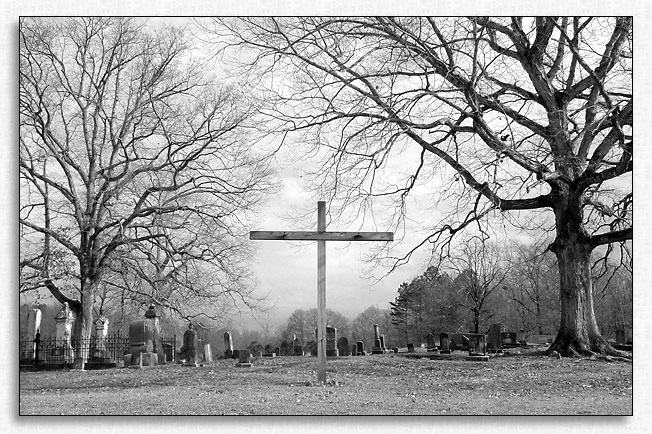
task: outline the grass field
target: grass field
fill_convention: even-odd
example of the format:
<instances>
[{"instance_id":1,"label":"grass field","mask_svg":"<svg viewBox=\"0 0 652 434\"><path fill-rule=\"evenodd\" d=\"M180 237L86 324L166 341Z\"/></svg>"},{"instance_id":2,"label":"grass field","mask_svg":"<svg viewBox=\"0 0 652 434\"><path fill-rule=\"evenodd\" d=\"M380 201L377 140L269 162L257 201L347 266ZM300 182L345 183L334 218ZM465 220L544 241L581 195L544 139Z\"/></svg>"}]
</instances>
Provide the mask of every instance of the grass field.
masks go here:
<instances>
[{"instance_id":1,"label":"grass field","mask_svg":"<svg viewBox=\"0 0 652 434\"><path fill-rule=\"evenodd\" d=\"M466 362L461 352L449 360L412 359L399 355L381 355L333 358L327 361L327 385L317 384L317 359L313 357L285 357L254 359L252 368L235 368L235 360L219 360L198 368L170 365L138 369L120 368L92 371L41 371L20 373L20 415L281 415L359 415L372 414L397 415L632 415L632 363L586 359L555 359L536 354L523 354L493 357L487 362Z\"/></svg>"}]
</instances>

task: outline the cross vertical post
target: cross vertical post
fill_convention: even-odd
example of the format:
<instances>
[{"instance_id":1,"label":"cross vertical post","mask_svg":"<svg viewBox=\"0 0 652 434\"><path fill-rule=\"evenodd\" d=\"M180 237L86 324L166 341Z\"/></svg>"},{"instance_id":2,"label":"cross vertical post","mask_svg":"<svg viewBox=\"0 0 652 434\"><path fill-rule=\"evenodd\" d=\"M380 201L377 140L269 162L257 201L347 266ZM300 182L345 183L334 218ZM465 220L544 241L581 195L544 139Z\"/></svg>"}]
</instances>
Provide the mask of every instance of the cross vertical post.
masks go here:
<instances>
[{"instance_id":1,"label":"cross vertical post","mask_svg":"<svg viewBox=\"0 0 652 434\"><path fill-rule=\"evenodd\" d=\"M318 240L318 306L317 314L318 328L317 345L318 343L318 381L325 385L326 382L326 373L325 369L326 365L326 299L326 240ZM321 233L325 232L326 226L325 201L318 201L318 217L317 232Z\"/></svg>"},{"instance_id":2,"label":"cross vertical post","mask_svg":"<svg viewBox=\"0 0 652 434\"><path fill-rule=\"evenodd\" d=\"M297 231L250 231L250 240L274 240L297 241L318 241L318 276L317 280L318 296L317 323L318 321L317 340L318 370L318 381L325 385L326 381L326 274L326 241L393 241L393 232L326 232L326 205L324 201L318 201L317 232Z\"/></svg>"}]
</instances>

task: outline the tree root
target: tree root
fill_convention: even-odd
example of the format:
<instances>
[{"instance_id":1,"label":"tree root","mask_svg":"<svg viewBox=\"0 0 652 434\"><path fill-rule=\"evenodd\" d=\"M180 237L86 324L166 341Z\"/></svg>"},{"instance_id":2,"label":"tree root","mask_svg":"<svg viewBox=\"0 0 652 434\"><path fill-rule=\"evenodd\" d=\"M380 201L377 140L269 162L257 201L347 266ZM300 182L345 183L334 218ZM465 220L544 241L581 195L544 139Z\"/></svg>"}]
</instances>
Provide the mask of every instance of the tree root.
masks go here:
<instances>
[{"instance_id":1,"label":"tree root","mask_svg":"<svg viewBox=\"0 0 652 434\"><path fill-rule=\"evenodd\" d=\"M574 341L560 342L558 338L543 354L551 356L557 353L563 357L587 359L597 359L609 362L617 361L632 362L632 354L627 352L614 349L611 345L604 341L590 345L583 342Z\"/></svg>"}]
</instances>

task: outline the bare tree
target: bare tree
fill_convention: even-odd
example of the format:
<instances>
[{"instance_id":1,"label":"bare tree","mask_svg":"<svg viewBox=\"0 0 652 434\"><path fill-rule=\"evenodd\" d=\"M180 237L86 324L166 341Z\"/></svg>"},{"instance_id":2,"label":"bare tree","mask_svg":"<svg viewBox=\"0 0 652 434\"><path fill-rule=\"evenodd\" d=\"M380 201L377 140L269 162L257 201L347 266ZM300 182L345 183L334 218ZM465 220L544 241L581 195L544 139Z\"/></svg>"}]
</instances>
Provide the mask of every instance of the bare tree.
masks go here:
<instances>
[{"instance_id":1,"label":"bare tree","mask_svg":"<svg viewBox=\"0 0 652 434\"><path fill-rule=\"evenodd\" d=\"M21 263L23 270L36 270L29 287L45 286L60 302L68 302L77 316L74 335L84 339L90 338L95 298L102 285L110 285L127 299L162 305L189 317L218 315L211 306L224 297L246 304L254 301L246 269L241 262L249 253L243 240L247 224L263 194L272 187L265 154L245 141L244 131L252 126L254 110L235 89L218 85L194 58L182 29L119 18L24 18L20 24L20 107ZM52 262L56 251L75 261L76 267L57 274ZM88 351L84 347L76 355L75 366L82 368ZM42 248L22 250L29 245Z\"/></svg>"},{"instance_id":2,"label":"bare tree","mask_svg":"<svg viewBox=\"0 0 652 434\"><path fill-rule=\"evenodd\" d=\"M494 315L488 307L490 299L502 289L506 280L509 270L509 265L501 255L500 250L497 246L474 237L460 248L460 253L453 256L447 261L451 269L455 271L457 275L453 282L462 296L461 305L472 314L473 333L480 333L480 320Z\"/></svg>"},{"instance_id":3,"label":"bare tree","mask_svg":"<svg viewBox=\"0 0 652 434\"><path fill-rule=\"evenodd\" d=\"M511 252L510 259L511 269L506 284L507 292L506 296L518 306L516 310L520 319L521 327L528 331L533 330L540 334L544 334L544 328L549 328L550 318L556 318L554 323L558 325L559 311L558 307L559 293L559 284L558 267L553 256L545 248L540 248L535 245L526 245L515 243L510 246Z\"/></svg>"},{"instance_id":4,"label":"bare tree","mask_svg":"<svg viewBox=\"0 0 652 434\"><path fill-rule=\"evenodd\" d=\"M632 238L632 73L632 19L627 17L445 18L412 17L396 18L306 18L227 19L200 23L222 47L249 50L244 58L248 74L259 73L273 103L267 112L290 130L304 133L300 139L313 145L311 152L320 157L315 179L339 206L367 212L374 201L393 199L394 216L384 224L398 231L404 227L410 197L426 197L434 208L429 235L394 257L395 265L406 262L418 247L432 245L437 255L447 255L454 235L470 228L490 236L492 216L524 229L553 231L554 239L549 248L558 258L561 298L561 320L557 337L550 349L567 356L575 354L624 355L613 350L599 332L594 316L590 258L594 249L609 244L624 249Z\"/></svg>"}]
</instances>

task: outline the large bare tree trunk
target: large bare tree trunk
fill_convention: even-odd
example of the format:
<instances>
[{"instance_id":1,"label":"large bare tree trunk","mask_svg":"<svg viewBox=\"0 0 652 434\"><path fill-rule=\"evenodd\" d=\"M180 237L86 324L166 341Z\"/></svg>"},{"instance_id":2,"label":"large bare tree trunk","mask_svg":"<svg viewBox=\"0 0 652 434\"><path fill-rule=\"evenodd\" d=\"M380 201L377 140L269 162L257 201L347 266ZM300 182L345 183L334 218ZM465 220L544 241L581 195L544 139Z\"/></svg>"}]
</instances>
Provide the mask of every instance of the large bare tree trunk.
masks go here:
<instances>
[{"instance_id":1,"label":"large bare tree trunk","mask_svg":"<svg viewBox=\"0 0 652 434\"><path fill-rule=\"evenodd\" d=\"M546 352L556 351L563 356L580 356L600 355L629 356L612 348L602 336L597 325L593 307L593 285L591 273L591 255L592 247L589 241L589 237L582 226L582 213L581 194L569 189L561 189L559 205L555 209L557 224L557 238L550 248L557 256L560 279L561 322L556 339Z\"/></svg>"},{"instance_id":2,"label":"large bare tree trunk","mask_svg":"<svg viewBox=\"0 0 652 434\"><path fill-rule=\"evenodd\" d=\"M85 364L88 360L89 354L89 348L93 326L93 307L95 290L100 282L86 277L81 280L82 287L80 300L81 312L77 312L77 317L74 325L73 336L77 341L79 345L75 349L75 356L73 369L84 369Z\"/></svg>"}]
</instances>

